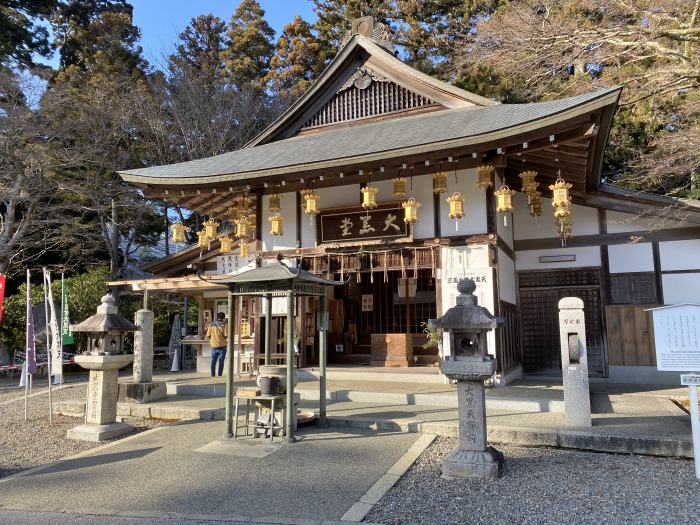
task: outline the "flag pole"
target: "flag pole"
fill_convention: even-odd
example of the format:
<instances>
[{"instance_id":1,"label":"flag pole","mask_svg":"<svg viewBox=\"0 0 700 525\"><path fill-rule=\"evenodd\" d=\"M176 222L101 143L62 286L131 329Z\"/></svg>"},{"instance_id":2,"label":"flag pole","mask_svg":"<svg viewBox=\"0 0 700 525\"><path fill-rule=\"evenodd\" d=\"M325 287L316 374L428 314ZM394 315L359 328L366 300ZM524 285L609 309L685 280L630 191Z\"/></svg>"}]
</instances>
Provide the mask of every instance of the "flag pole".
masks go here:
<instances>
[{"instance_id":1,"label":"flag pole","mask_svg":"<svg viewBox=\"0 0 700 525\"><path fill-rule=\"evenodd\" d=\"M25 385L24 408L24 418L26 422L28 418L28 404L29 382L29 377L31 377L28 373L28 366L30 342L28 338L32 337L29 332L29 319L27 318L25 328L26 332L26 339L25 360L23 372L25 375ZM26 313L27 317L30 315L30 270L27 268L26 277L27 288L26 295L27 306Z\"/></svg>"},{"instance_id":2,"label":"flag pole","mask_svg":"<svg viewBox=\"0 0 700 525\"><path fill-rule=\"evenodd\" d=\"M60 328L59 332L60 342L60 357L63 361L63 327L65 310L64 299L65 299L64 278L64 271L61 274L61 303ZM63 384L63 371L61 367L60 384Z\"/></svg>"},{"instance_id":3,"label":"flag pole","mask_svg":"<svg viewBox=\"0 0 700 525\"><path fill-rule=\"evenodd\" d=\"M52 424L52 396L51 379L52 367L51 352L49 330L48 296L47 293L47 272L46 268L43 268L43 283L45 314L46 345L47 355L48 383L49 416L49 423ZM48 293L50 293L49 289Z\"/></svg>"}]
</instances>

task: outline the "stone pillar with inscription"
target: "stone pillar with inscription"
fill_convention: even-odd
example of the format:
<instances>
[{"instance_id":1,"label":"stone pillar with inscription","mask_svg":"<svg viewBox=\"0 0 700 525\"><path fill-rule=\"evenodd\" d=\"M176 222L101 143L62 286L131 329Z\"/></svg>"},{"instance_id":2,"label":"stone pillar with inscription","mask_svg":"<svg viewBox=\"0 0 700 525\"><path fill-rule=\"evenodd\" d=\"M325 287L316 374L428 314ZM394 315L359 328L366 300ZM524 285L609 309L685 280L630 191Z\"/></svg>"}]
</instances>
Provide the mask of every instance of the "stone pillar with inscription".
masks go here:
<instances>
[{"instance_id":1,"label":"stone pillar with inscription","mask_svg":"<svg viewBox=\"0 0 700 525\"><path fill-rule=\"evenodd\" d=\"M154 313L146 309L139 309L135 315L135 325L141 329L134 334L134 348L133 377L132 381L119 384L119 401L127 402L144 403L155 401L167 397L167 391L165 382L159 381L152 381L153 369L153 337Z\"/></svg>"},{"instance_id":2,"label":"stone pillar with inscription","mask_svg":"<svg viewBox=\"0 0 700 525\"><path fill-rule=\"evenodd\" d=\"M570 427L592 427L588 372L584 309L584 303L580 298L572 297L565 297L558 302L559 314L560 336L566 425Z\"/></svg>"},{"instance_id":3,"label":"stone pillar with inscription","mask_svg":"<svg viewBox=\"0 0 700 525\"><path fill-rule=\"evenodd\" d=\"M472 478L495 479L502 475L504 460L502 453L487 445L487 438L484 381L492 376L496 369L496 363L494 357L486 353L485 339L487 332L502 324L503 320L495 317L485 308L481 307L473 293L477 287L473 279L461 279L457 286L459 293L456 299L456 306L452 307L439 319L429 320L428 325L433 328L447 332L453 354L445 357L440 364L442 373L458 382L459 440L458 448L452 451L443 462L442 469L443 477L447 479L462 478Z\"/></svg>"}]
</instances>

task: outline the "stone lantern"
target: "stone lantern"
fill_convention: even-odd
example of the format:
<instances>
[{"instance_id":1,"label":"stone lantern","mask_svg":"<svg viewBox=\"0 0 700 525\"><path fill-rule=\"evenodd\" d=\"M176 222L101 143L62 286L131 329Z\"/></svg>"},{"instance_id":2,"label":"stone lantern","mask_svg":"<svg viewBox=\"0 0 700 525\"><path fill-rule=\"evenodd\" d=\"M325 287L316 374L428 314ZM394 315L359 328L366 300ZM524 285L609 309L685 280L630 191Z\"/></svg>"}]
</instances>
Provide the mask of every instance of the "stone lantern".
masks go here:
<instances>
[{"instance_id":1,"label":"stone lantern","mask_svg":"<svg viewBox=\"0 0 700 525\"><path fill-rule=\"evenodd\" d=\"M484 381L492 376L496 369L496 362L493 356L487 354L485 343L487 332L502 324L503 320L494 316L485 308L478 305L477 299L473 293L477 287L472 279L461 279L457 286L459 293L456 299L456 305L448 310L441 318L427 321L430 328L447 331L453 355L445 357L440 364L441 371L449 378L458 381L459 447L452 451L442 463L443 478L498 478L502 473L504 460L502 453L487 445Z\"/></svg>"},{"instance_id":2,"label":"stone lantern","mask_svg":"<svg viewBox=\"0 0 700 525\"><path fill-rule=\"evenodd\" d=\"M103 296L95 314L81 323L72 326L72 331L86 333L88 338L88 350L86 354L75 355L75 362L90 371L87 403L86 423L68 430L67 435L69 439L92 441L99 441L121 436L132 431L132 427L120 422L116 422L118 387L118 370L132 362L134 356L123 353L123 342L127 333L140 330L137 326L119 315L114 297L108 294Z\"/></svg>"}]
</instances>

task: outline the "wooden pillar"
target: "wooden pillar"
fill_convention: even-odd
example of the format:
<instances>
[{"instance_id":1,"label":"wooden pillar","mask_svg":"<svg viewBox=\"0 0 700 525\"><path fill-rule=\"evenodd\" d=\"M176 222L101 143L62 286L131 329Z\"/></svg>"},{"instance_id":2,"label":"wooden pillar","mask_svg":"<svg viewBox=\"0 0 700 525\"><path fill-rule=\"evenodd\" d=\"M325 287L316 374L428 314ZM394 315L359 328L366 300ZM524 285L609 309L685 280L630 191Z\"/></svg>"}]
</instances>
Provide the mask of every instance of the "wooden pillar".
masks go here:
<instances>
[{"instance_id":1,"label":"wooden pillar","mask_svg":"<svg viewBox=\"0 0 700 525\"><path fill-rule=\"evenodd\" d=\"M285 404L286 410L285 433L287 442L291 443L295 442L293 426L294 416L294 375L295 371L294 364L294 317L295 295L293 287L287 294L287 369L286 402Z\"/></svg>"},{"instance_id":2,"label":"wooden pillar","mask_svg":"<svg viewBox=\"0 0 700 525\"><path fill-rule=\"evenodd\" d=\"M324 293L320 296L319 313L319 324L318 328L319 346L319 383L320 387L319 408L319 422L321 426L326 426L327 422L326 413L326 386L327 374L326 370L327 360L327 337L326 314L326 293L324 288Z\"/></svg>"},{"instance_id":3,"label":"wooden pillar","mask_svg":"<svg viewBox=\"0 0 700 525\"><path fill-rule=\"evenodd\" d=\"M264 345L265 353L265 365L270 365L271 357L272 333L272 294L267 293L265 297L267 308L265 319L265 341Z\"/></svg>"},{"instance_id":4,"label":"wooden pillar","mask_svg":"<svg viewBox=\"0 0 700 525\"><path fill-rule=\"evenodd\" d=\"M227 353L229 358L227 362L226 391L226 405L225 409L226 425L225 437L229 438L233 438L233 382L234 368L233 364L234 336L235 313L233 295L229 290L228 295Z\"/></svg>"}]
</instances>

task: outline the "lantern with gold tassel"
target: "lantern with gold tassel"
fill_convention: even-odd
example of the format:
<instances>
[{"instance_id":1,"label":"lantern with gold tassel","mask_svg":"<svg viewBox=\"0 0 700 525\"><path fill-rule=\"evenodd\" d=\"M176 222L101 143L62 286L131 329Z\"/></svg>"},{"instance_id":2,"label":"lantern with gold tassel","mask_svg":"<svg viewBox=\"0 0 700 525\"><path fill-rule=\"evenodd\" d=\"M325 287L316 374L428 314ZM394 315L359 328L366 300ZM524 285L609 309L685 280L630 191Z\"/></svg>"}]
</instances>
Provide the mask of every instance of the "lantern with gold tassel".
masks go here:
<instances>
[{"instance_id":1,"label":"lantern with gold tassel","mask_svg":"<svg viewBox=\"0 0 700 525\"><path fill-rule=\"evenodd\" d=\"M176 243L181 242L185 242L185 231L190 230L182 224L183 223L179 221L171 226L172 238L172 242Z\"/></svg>"},{"instance_id":2,"label":"lantern with gold tassel","mask_svg":"<svg viewBox=\"0 0 700 525\"><path fill-rule=\"evenodd\" d=\"M275 213L280 212L281 208L280 201L280 196L277 192L273 194L269 195L268 206L270 212Z\"/></svg>"},{"instance_id":3,"label":"lantern with gold tassel","mask_svg":"<svg viewBox=\"0 0 700 525\"><path fill-rule=\"evenodd\" d=\"M319 213L319 202L320 198L318 194L314 193L314 192L312 189L302 190L301 193L304 201L304 205L305 213L311 215L315 215Z\"/></svg>"},{"instance_id":4,"label":"lantern with gold tassel","mask_svg":"<svg viewBox=\"0 0 700 525\"><path fill-rule=\"evenodd\" d=\"M392 194L394 198L399 199L404 199L407 197L406 188L406 177L397 177L392 179L393 185L393 190Z\"/></svg>"},{"instance_id":5,"label":"lantern with gold tassel","mask_svg":"<svg viewBox=\"0 0 700 525\"><path fill-rule=\"evenodd\" d=\"M220 238L220 254L224 255L232 252L233 240L227 235Z\"/></svg>"},{"instance_id":6,"label":"lantern with gold tassel","mask_svg":"<svg viewBox=\"0 0 700 525\"><path fill-rule=\"evenodd\" d=\"M244 257L248 257L250 254L250 243L244 240L241 240L240 247L240 256Z\"/></svg>"},{"instance_id":7,"label":"lantern with gold tassel","mask_svg":"<svg viewBox=\"0 0 700 525\"><path fill-rule=\"evenodd\" d=\"M516 191L511 190L508 186L504 184L500 189L494 192L494 194L497 198L497 206L496 211L500 213L504 213L504 225L507 226L507 216L506 214L513 211L512 198Z\"/></svg>"},{"instance_id":8,"label":"lantern with gold tassel","mask_svg":"<svg viewBox=\"0 0 700 525\"><path fill-rule=\"evenodd\" d=\"M477 168L478 180L477 185L479 188L486 189L492 186L492 176L495 170L494 166L488 165L481 165Z\"/></svg>"},{"instance_id":9,"label":"lantern with gold tassel","mask_svg":"<svg viewBox=\"0 0 700 525\"><path fill-rule=\"evenodd\" d=\"M369 185L361 189L362 197L362 207L366 209L372 209L377 207L376 199L376 195L378 192L378 188Z\"/></svg>"},{"instance_id":10,"label":"lantern with gold tassel","mask_svg":"<svg viewBox=\"0 0 700 525\"><path fill-rule=\"evenodd\" d=\"M276 213L267 218L271 225L271 229L270 234L273 236L280 236L284 234L284 219L282 215L278 213Z\"/></svg>"},{"instance_id":11,"label":"lantern with gold tassel","mask_svg":"<svg viewBox=\"0 0 700 525\"><path fill-rule=\"evenodd\" d=\"M440 171L433 174L433 193L436 194L443 193L447 191L447 173L443 171Z\"/></svg>"},{"instance_id":12,"label":"lantern with gold tassel","mask_svg":"<svg viewBox=\"0 0 700 525\"><path fill-rule=\"evenodd\" d=\"M215 221L212 216L209 220L204 222L203 224L206 234L209 239L213 239L217 234L219 223Z\"/></svg>"},{"instance_id":13,"label":"lantern with gold tassel","mask_svg":"<svg viewBox=\"0 0 700 525\"><path fill-rule=\"evenodd\" d=\"M446 199L449 205L449 217L452 219L461 219L464 215L464 199L459 192L455 192L454 194Z\"/></svg>"},{"instance_id":14,"label":"lantern with gold tassel","mask_svg":"<svg viewBox=\"0 0 700 525\"><path fill-rule=\"evenodd\" d=\"M558 222L562 223L563 219L570 216L571 213L570 208L571 199L569 195L569 190L572 186L572 184L566 182L559 176L555 183L548 188L552 191L552 206L554 209L554 215Z\"/></svg>"},{"instance_id":15,"label":"lantern with gold tassel","mask_svg":"<svg viewBox=\"0 0 700 525\"><path fill-rule=\"evenodd\" d=\"M198 238L198 247L203 248L207 247L210 240L210 238L206 235L206 231L207 230L203 229L197 232Z\"/></svg>"},{"instance_id":16,"label":"lantern with gold tassel","mask_svg":"<svg viewBox=\"0 0 700 525\"><path fill-rule=\"evenodd\" d=\"M537 191L539 184L535 179L538 174L536 171L524 171L519 174L520 179L521 177L522 183L521 188L523 193L525 193L528 197L528 203L530 204L532 199L532 195Z\"/></svg>"},{"instance_id":17,"label":"lantern with gold tassel","mask_svg":"<svg viewBox=\"0 0 700 525\"><path fill-rule=\"evenodd\" d=\"M418 222L419 219L418 214L418 210L422 204L414 198L412 197L406 201L401 204L404 209L404 222L408 224L412 224Z\"/></svg>"},{"instance_id":18,"label":"lantern with gold tassel","mask_svg":"<svg viewBox=\"0 0 700 525\"><path fill-rule=\"evenodd\" d=\"M534 217L538 217L542 215L542 206L540 198L541 192L537 191L530 195L530 215Z\"/></svg>"},{"instance_id":19,"label":"lantern with gold tassel","mask_svg":"<svg viewBox=\"0 0 700 525\"><path fill-rule=\"evenodd\" d=\"M235 221L236 227L236 238L246 238L249 234L249 229L251 224L250 219L246 216L242 216Z\"/></svg>"}]
</instances>

